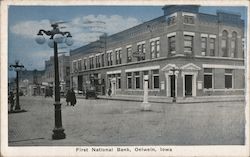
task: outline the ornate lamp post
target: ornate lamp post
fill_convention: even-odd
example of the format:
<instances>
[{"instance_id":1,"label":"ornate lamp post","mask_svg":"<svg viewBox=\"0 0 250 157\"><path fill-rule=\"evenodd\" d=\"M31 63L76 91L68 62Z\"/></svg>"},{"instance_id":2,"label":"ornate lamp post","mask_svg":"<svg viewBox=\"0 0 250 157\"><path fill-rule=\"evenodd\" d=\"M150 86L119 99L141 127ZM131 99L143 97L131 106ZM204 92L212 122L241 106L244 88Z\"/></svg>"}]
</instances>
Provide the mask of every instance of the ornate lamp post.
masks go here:
<instances>
[{"instance_id":1,"label":"ornate lamp post","mask_svg":"<svg viewBox=\"0 0 250 157\"><path fill-rule=\"evenodd\" d=\"M181 69L176 69L174 66L172 69L169 70L173 73L172 75L174 81L177 73L178 75L178 73L180 70ZM176 95L175 91L176 91L175 87L173 88L175 89L173 93L173 98L172 102L174 102L175 104L176 100ZM175 85L174 84L174 86L175 86Z\"/></svg>"},{"instance_id":2,"label":"ornate lamp post","mask_svg":"<svg viewBox=\"0 0 250 157\"><path fill-rule=\"evenodd\" d=\"M20 71L24 69L24 66L20 64L19 65L19 61L15 61L15 64L13 64L9 66L10 68L15 70L16 72L16 104L14 113L15 112L21 111L21 108L19 102L19 71Z\"/></svg>"},{"instance_id":3,"label":"ornate lamp post","mask_svg":"<svg viewBox=\"0 0 250 157\"><path fill-rule=\"evenodd\" d=\"M38 44L42 44L45 42L45 38L43 37L43 33L44 34L50 37L48 43L49 47L54 48L54 62L55 82L55 105L54 103L55 109L55 127L53 130L52 140L53 139L64 139L66 136L64 132L64 130L62 126L61 107L60 98L60 85L59 78L58 59L58 49L57 44L65 42L68 46L71 46L73 43L72 37L70 33L71 32L64 32L60 31L58 27L58 23L54 23L56 24L51 24L52 30L47 31L40 29L37 35L36 41Z\"/></svg>"}]
</instances>

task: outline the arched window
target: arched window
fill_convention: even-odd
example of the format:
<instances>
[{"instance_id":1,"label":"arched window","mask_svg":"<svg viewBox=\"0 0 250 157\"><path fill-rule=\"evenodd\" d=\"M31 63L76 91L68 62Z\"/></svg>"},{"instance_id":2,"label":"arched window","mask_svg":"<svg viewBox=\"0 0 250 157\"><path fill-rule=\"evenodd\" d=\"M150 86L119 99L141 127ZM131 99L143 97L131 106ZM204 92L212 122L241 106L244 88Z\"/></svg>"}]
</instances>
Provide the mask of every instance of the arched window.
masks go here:
<instances>
[{"instance_id":1,"label":"arched window","mask_svg":"<svg viewBox=\"0 0 250 157\"><path fill-rule=\"evenodd\" d=\"M225 29L222 33L222 41L221 41L222 55L223 57L227 57L228 55L228 47L227 49L228 42L227 44L228 40L228 33Z\"/></svg>"},{"instance_id":2,"label":"arched window","mask_svg":"<svg viewBox=\"0 0 250 157\"><path fill-rule=\"evenodd\" d=\"M237 57L237 33L235 31L232 33L231 48L231 57Z\"/></svg>"}]
</instances>

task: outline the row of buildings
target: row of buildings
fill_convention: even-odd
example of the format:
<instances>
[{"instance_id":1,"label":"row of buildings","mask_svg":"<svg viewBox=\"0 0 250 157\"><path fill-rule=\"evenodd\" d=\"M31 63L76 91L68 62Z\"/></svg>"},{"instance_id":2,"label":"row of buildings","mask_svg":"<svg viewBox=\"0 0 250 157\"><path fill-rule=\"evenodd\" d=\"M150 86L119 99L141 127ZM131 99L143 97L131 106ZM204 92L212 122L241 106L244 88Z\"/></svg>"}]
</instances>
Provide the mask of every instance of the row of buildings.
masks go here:
<instances>
[{"instance_id":1,"label":"row of buildings","mask_svg":"<svg viewBox=\"0 0 250 157\"><path fill-rule=\"evenodd\" d=\"M25 95L30 95L34 96L41 95L45 95L47 90L53 91L54 85L54 58L50 56L50 59L45 61L45 69L43 70L27 70L19 71L19 87L21 92ZM70 67L69 56L64 55L60 55L58 59L59 61L59 67L60 89L62 94L64 94L68 88L69 90L70 88ZM15 80L11 80L9 85L10 89L8 90L13 90L17 87L15 85Z\"/></svg>"},{"instance_id":2,"label":"row of buildings","mask_svg":"<svg viewBox=\"0 0 250 157\"><path fill-rule=\"evenodd\" d=\"M86 90L86 86L94 80L94 84L99 87L100 94L106 94L107 89L112 88L112 95L143 95L144 77L147 76L149 80L148 87L150 96L183 97L189 97L215 95L240 95L244 94L245 85L244 44L245 39L244 34L244 22L239 14L218 11L216 15L206 14L199 12L199 6L192 5L188 6L181 6L173 5L163 7L163 16L159 17L123 31L109 36L105 33L96 41L70 51L70 56L63 56L66 58L60 66L60 77L61 87L65 82L65 88L72 88L81 92ZM43 76L47 83L53 85L53 70L47 70L53 66L53 59L45 62L45 71Z\"/></svg>"}]
</instances>

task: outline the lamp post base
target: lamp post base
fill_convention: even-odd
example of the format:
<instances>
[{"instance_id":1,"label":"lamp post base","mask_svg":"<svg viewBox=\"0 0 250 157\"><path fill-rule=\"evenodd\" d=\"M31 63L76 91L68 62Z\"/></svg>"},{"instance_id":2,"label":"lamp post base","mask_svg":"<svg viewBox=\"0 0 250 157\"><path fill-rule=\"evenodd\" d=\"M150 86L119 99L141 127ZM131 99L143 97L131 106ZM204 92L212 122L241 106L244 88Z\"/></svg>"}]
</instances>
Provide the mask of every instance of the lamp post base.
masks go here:
<instances>
[{"instance_id":1,"label":"lamp post base","mask_svg":"<svg viewBox=\"0 0 250 157\"><path fill-rule=\"evenodd\" d=\"M151 104L147 102L143 102L141 105L141 110L144 111L151 111Z\"/></svg>"},{"instance_id":2,"label":"lamp post base","mask_svg":"<svg viewBox=\"0 0 250 157\"><path fill-rule=\"evenodd\" d=\"M57 140L61 139L65 139L66 138L66 134L64 133L64 129L62 128L54 128L53 131L52 139Z\"/></svg>"}]
</instances>

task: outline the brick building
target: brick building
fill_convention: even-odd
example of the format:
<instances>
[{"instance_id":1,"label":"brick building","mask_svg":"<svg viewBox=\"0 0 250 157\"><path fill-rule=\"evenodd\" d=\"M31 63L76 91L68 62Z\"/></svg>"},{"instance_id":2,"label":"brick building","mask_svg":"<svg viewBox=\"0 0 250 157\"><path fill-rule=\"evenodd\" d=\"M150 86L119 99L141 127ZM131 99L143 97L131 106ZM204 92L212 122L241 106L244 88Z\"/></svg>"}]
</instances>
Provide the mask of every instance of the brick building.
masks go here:
<instances>
[{"instance_id":1,"label":"brick building","mask_svg":"<svg viewBox=\"0 0 250 157\"><path fill-rule=\"evenodd\" d=\"M199 12L199 6L179 6L174 5L163 7L164 15L121 32L109 36L105 35L101 36L99 40L71 51L70 54L71 76L71 86L79 91L83 90L86 83L95 78L99 84L103 84L103 94L111 87L113 95L143 95L143 79L146 74L149 79L149 95L153 96L180 97L185 97L215 95L240 95L244 94L245 83L244 48L243 50L244 32L244 22L238 14L218 11L216 15L205 14Z\"/></svg>"},{"instance_id":2,"label":"brick building","mask_svg":"<svg viewBox=\"0 0 250 157\"><path fill-rule=\"evenodd\" d=\"M61 92L66 92L66 90L70 88L70 69L69 60L69 56L64 55L60 55L58 58L59 70L59 76L60 86ZM48 87L53 87L54 85L54 58L53 56L49 58L51 59L45 61L45 72L43 78L43 84Z\"/></svg>"}]
</instances>

